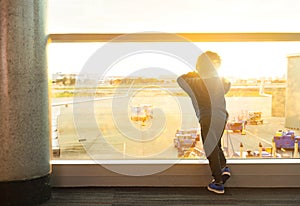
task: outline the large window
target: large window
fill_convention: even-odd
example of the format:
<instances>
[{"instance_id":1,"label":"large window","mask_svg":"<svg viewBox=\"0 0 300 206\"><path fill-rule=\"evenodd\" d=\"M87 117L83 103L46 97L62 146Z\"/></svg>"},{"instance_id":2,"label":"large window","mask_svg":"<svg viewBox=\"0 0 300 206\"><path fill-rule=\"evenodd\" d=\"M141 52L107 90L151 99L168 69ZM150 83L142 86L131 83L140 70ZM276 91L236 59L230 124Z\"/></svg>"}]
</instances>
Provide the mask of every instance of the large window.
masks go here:
<instances>
[{"instance_id":1,"label":"large window","mask_svg":"<svg viewBox=\"0 0 300 206\"><path fill-rule=\"evenodd\" d=\"M127 52L122 56L115 59L107 60L107 55L114 57L114 53L104 53L110 49L107 45L111 44L115 47L125 48L146 47L159 43L161 49L170 45L180 49L184 42L169 42L165 43L149 42L138 42L116 43L107 42L105 43L54 43L49 46L49 69L51 74L52 84L53 120L57 129L54 133L55 141L61 153L54 152L55 158L62 159L192 159L205 158L201 141L196 141L199 133L199 126L189 97L177 86L176 79L179 74L185 73L193 68L194 59L187 63L169 55L145 49L135 53ZM297 126L286 124L287 111L295 108L286 108L287 91L287 81L293 81L287 78L288 67L297 66L297 62L292 65L288 60L292 54L299 53L300 42L188 42L202 51L210 50L217 52L222 58L222 66L219 74L232 81L232 88L226 96L229 119L222 141L224 149L228 158L290 158L297 157L295 150L295 142L299 134ZM295 89L289 96L297 95ZM97 55L105 57L99 59Z\"/></svg>"}]
</instances>

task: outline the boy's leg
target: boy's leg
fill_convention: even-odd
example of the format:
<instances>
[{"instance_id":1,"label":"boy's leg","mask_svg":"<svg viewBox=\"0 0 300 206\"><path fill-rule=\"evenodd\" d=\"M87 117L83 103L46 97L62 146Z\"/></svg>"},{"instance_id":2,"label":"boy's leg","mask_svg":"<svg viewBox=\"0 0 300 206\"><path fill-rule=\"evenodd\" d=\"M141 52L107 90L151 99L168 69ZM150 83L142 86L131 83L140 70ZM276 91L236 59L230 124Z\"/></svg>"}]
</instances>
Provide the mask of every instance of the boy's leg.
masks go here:
<instances>
[{"instance_id":1,"label":"boy's leg","mask_svg":"<svg viewBox=\"0 0 300 206\"><path fill-rule=\"evenodd\" d=\"M226 162L227 162L225 157L221 144L221 140L218 146L220 148L218 149L219 153L219 158L221 166L221 168L222 170L225 166L226 168Z\"/></svg>"},{"instance_id":2,"label":"boy's leg","mask_svg":"<svg viewBox=\"0 0 300 206\"><path fill-rule=\"evenodd\" d=\"M224 153L222 160L220 158L220 153L223 151L220 151L220 142L222 141L218 140L215 145L210 145L208 146L215 148L211 151L206 147L204 148L207 155L207 159L209 160L209 165L213 176L216 182L222 184L222 173L221 169L222 169L221 161L224 161L225 160ZM211 118L209 117L204 117L206 118L202 118L200 122L201 126L201 135L204 146L205 146L206 139L210 129L213 129L211 128L210 128ZM209 137L212 138L217 138L215 137ZM214 131L213 134L215 134Z\"/></svg>"},{"instance_id":3,"label":"boy's leg","mask_svg":"<svg viewBox=\"0 0 300 206\"><path fill-rule=\"evenodd\" d=\"M207 187L208 190L218 194L222 194L225 192L224 187L224 181L223 179L221 167L219 155L219 146L217 145L214 150L208 158L211 171L214 178L214 179Z\"/></svg>"},{"instance_id":4,"label":"boy's leg","mask_svg":"<svg viewBox=\"0 0 300 206\"><path fill-rule=\"evenodd\" d=\"M223 123L224 124L223 127L221 135L220 133L219 143L218 141L219 151L219 156L222 170L225 166L226 168L226 159L222 148L221 141L222 136L223 136L227 121L227 119L225 119Z\"/></svg>"},{"instance_id":5,"label":"boy's leg","mask_svg":"<svg viewBox=\"0 0 300 206\"><path fill-rule=\"evenodd\" d=\"M219 157L221 166L222 176L223 183L225 184L227 180L231 177L231 170L227 167L226 162L226 160L223 150L222 151L221 138L218 145L219 147ZM224 126L223 131L221 136L222 138L226 125L227 121L225 119L224 124Z\"/></svg>"},{"instance_id":6,"label":"boy's leg","mask_svg":"<svg viewBox=\"0 0 300 206\"><path fill-rule=\"evenodd\" d=\"M223 184L225 184L227 180L231 177L231 172L229 168L227 167L226 163L226 159L225 157L222 149L220 145L219 147L219 156L221 168L221 173Z\"/></svg>"},{"instance_id":7,"label":"boy's leg","mask_svg":"<svg viewBox=\"0 0 300 206\"><path fill-rule=\"evenodd\" d=\"M219 152L219 148L217 145L216 148L214 150L207 158L209 160L209 164L211 171L216 183L224 184L223 183L222 174L222 168L220 163Z\"/></svg>"}]
</instances>

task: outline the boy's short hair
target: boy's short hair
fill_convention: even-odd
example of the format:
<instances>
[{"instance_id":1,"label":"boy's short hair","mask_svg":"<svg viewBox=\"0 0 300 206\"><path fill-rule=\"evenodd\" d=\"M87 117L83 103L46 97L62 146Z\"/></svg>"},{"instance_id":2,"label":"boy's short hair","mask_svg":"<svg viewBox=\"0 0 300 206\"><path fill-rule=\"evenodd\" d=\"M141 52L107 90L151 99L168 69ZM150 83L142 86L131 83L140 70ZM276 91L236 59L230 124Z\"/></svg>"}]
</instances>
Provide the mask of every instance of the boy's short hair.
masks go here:
<instances>
[{"instance_id":1,"label":"boy's short hair","mask_svg":"<svg viewBox=\"0 0 300 206\"><path fill-rule=\"evenodd\" d=\"M221 63L221 59L220 57L217 53L210 51L206 51L199 56L197 60L196 69L200 75L200 76L205 77L209 77L216 76L218 75L216 70L216 68L217 70Z\"/></svg>"},{"instance_id":2,"label":"boy's short hair","mask_svg":"<svg viewBox=\"0 0 300 206\"><path fill-rule=\"evenodd\" d=\"M210 61L216 61L221 62L221 58L220 57L217 53L210 51L206 51L204 54L212 60Z\"/></svg>"}]
</instances>

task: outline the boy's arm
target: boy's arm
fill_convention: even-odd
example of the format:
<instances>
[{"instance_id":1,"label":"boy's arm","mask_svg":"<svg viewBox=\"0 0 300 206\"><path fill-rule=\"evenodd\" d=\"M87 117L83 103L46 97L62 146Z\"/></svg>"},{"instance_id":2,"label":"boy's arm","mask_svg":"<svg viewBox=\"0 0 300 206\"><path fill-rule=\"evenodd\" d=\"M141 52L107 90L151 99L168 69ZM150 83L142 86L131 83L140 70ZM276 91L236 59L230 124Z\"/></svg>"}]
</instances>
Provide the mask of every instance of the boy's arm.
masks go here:
<instances>
[{"instance_id":1,"label":"boy's arm","mask_svg":"<svg viewBox=\"0 0 300 206\"><path fill-rule=\"evenodd\" d=\"M181 75L180 77L181 77L186 80L187 79L192 78L196 78L200 77L198 73L194 71L195 72L189 72L186 74Z\"/></svg>"},{"instance_id":2,"label":"boy's arm","mask_svg":"<svg viewBox=\"0 0 300 206\"><path fill-rule=\"evenodd\" d=\"M197 118L200 119L200 114L196 97L194 93L193 88L195 91L196 86L200 79L198 74L193 72L194 73L189 73L181 76L177 78L177 82L180 87L186 92L191 99L192 103L196 113Z\"/></svg>"},{"instance_id":3,"label":"boy's arm","mask_svg":"<svg viewBox=\"0 0 300 206\"><path fill-rule=\"evenodd\" d=\"M222 78L223 85L224 89L224 93L227 94L229 91L231 87L231 82L224 78Z\"/></svg>"},{"instance_id":4,"label":"boy's arm","mask_svg":"<svg viewBox=\"0 0 300 206\"><path fill-rule=\"evenodd\" d=\"M185 75L187 74L180 76L177 78L177 82L180 87L187 93L190 94L191 90L190 85L188 84L186 76Z\"/></svg>"},{"instance_id":5,"label":"boy's arm","mask_svg":"<svg viewBox=\"0 0 300 206\"><path fill-rule=\"evenodd\" d=\"M193 92L191 88L194 81L199 77L198 73L194 72L189 72L189 73L182 75L177 78L177 82L180 87L187 93L191 96L192 94L193 96Z\"/></svg>"}]
</instances>

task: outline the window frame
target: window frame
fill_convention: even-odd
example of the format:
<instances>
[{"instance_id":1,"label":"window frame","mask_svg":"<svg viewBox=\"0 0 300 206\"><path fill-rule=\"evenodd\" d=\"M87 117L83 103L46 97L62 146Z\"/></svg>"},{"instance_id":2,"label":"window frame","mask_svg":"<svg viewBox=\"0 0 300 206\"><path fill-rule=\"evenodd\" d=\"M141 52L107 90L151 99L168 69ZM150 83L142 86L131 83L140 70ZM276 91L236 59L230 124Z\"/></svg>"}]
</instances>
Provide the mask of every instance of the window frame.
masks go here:
<instances>
[{"instance_id":1,"label":"window frame","mask_svg":"<svg viewBox=\"0 0 300 206\"><path fill-rule=\"evenodd\" d=\"M211 179L210 172L207 161L190 160L168 161L153 160L149 161L145 160L141 161L135 160L108 160L101 163L90 160L51 160L52 170L52 186L58 187L75 186L156 186L160 187L173 186L189 186L193 187L206 186ZM300 159L294 159L229 159L228 164L232 170L233 176L227 184L230 187L299 187L300 183ZM197 42L279 42L300 41L300 33L176 33L186 41ZM117 33L81 34L48 34L48 43L68 43L109 42L117 37L125 34ZM154 167L160 164L174 164L170 168L160 173L146 176L127 176L122 174L118 174L105 168L105 165L120 167L130 167L138 169L141 167ZM170 36L163 33L137 33L126 39L126 42L170 42L175 41ZM179 42L181 38L174 39Z\"/></svg>"},{"instance_id":2,"label":"window frame","mask_svg":"<svg viewBox=\"0 0 300 206\"><path fill-rule=\"evenodd\" d=\"M204 42L259 42L282 41L300 41L300 33L171 33L179 36L183 38L176 38L172 39L169 33L132 33L128 36L131 38L126 38L126 42L172 42L177 41ZM107 42L113 40L118 42L120 40L114 38L127 34L125 33L97 33L74 33L70 34L49 34L49 39L51 43L73 43L86 42L84 43L93 42ZM121 37L120 42L125 40Z\"/></svg>"}]
</instances>

